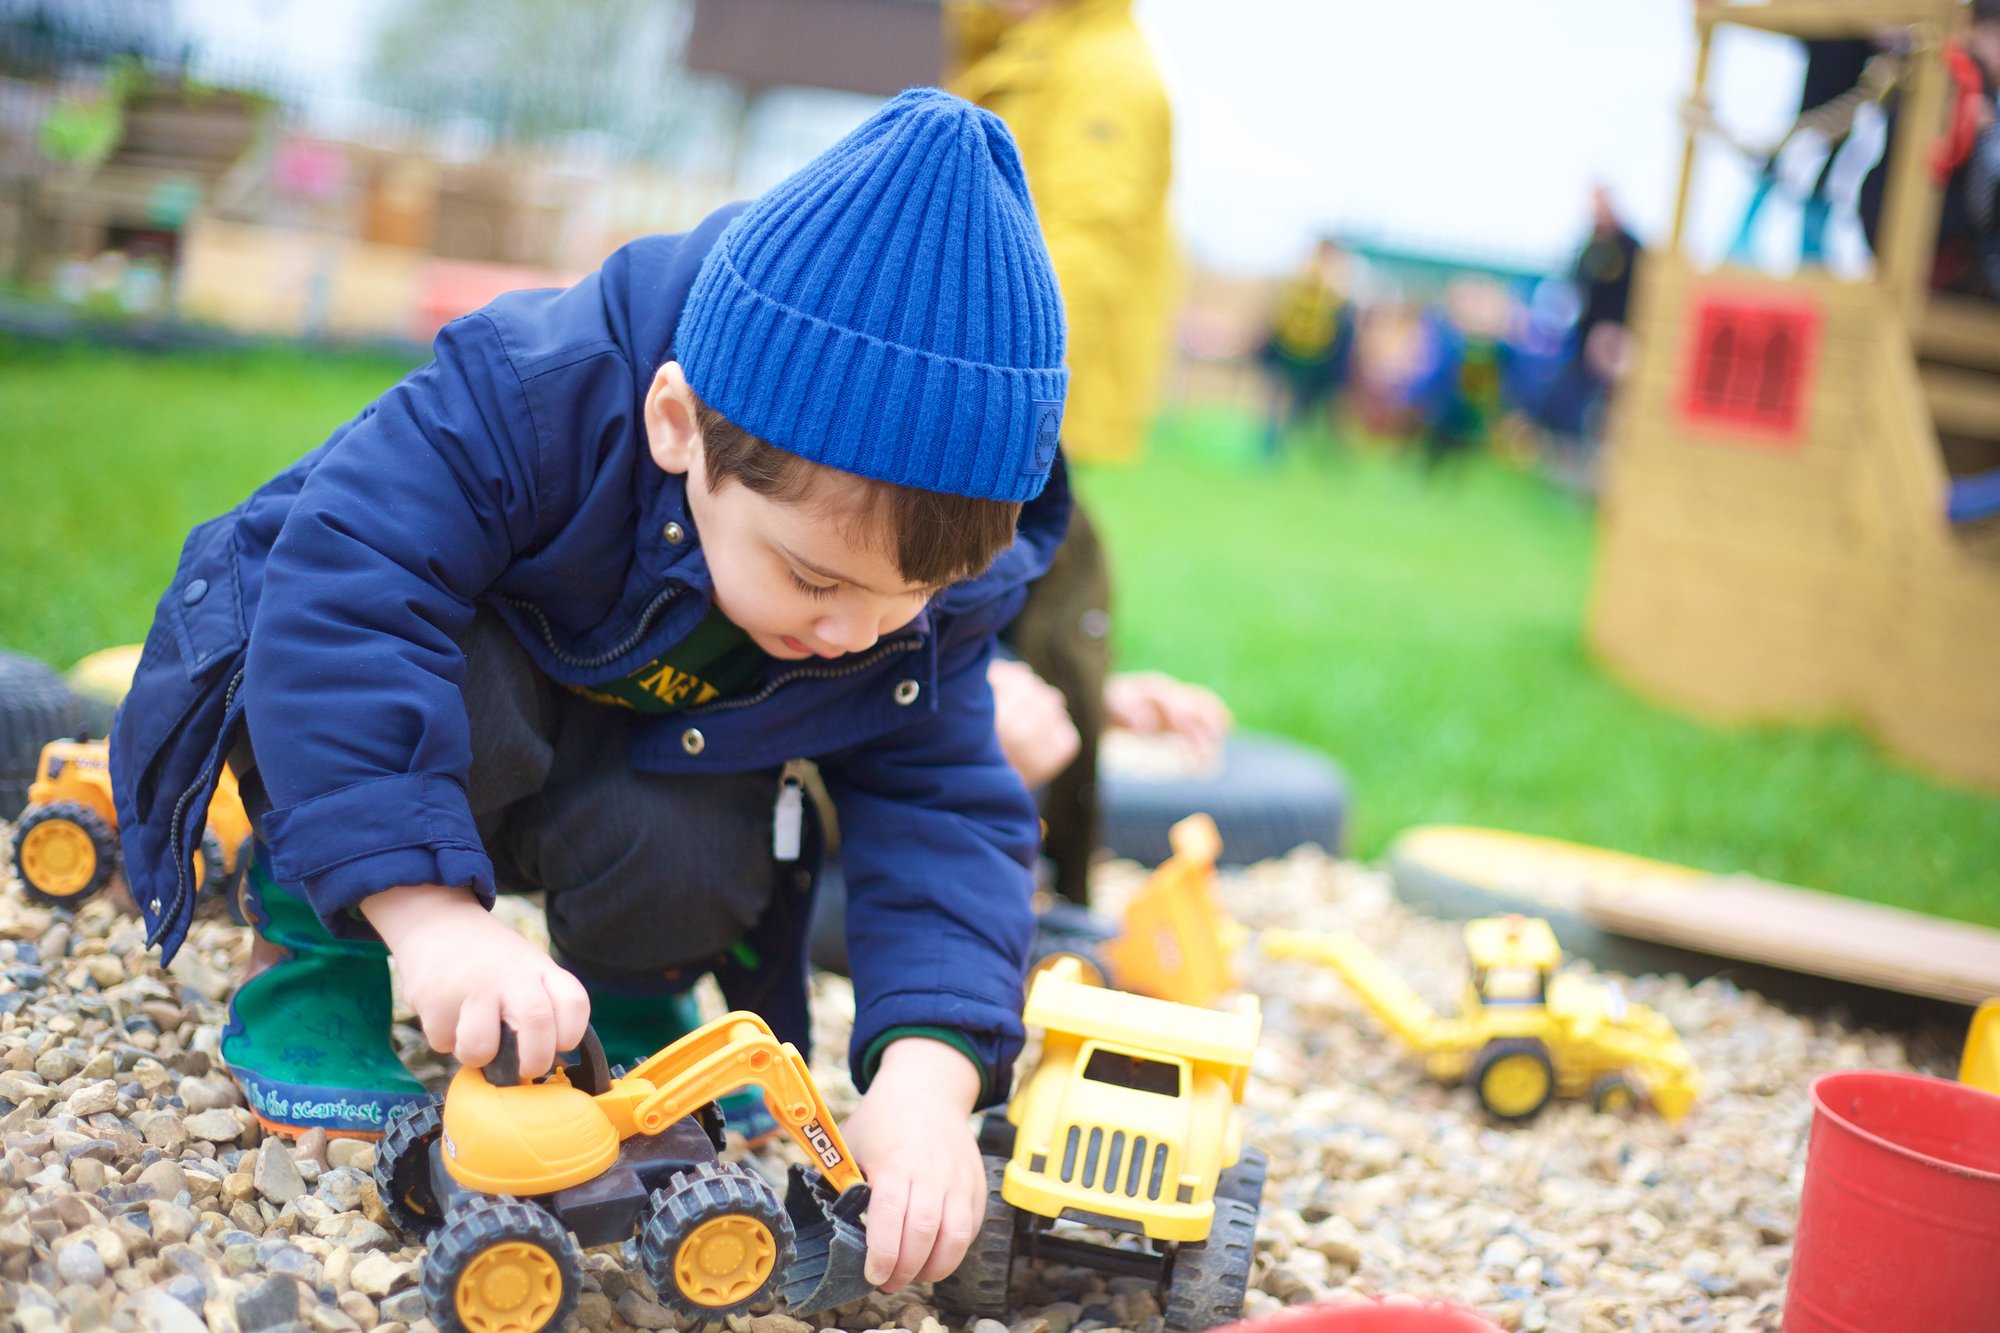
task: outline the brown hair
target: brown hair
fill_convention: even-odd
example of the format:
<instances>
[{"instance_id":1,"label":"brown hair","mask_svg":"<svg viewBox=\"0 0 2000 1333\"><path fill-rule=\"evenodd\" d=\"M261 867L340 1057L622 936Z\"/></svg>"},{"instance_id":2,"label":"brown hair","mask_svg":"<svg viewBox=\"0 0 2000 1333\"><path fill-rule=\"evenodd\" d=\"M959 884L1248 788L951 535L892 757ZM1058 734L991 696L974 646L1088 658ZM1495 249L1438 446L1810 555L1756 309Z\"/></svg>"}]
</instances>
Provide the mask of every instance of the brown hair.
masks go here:
<instances>
[{"instance_id":1,"label":"brown hair","mask_svg":"<svg viewBox=\"0 0 2000 1333\"><path fill-rule=\"evenodd\" d=\"M1012 541L1022 504L918 489L834 470L776 447L738 426L696 397L696 421L701 433L709 491L718 490L725 481L735 481L757 494L784 504L815 503L822 511L840 507L847 536L891 555L902 577L912 584L941 586L980 574ZM830 491L813 501L813 491L829 473L853 482L852 500Z\"/></svg>"}]
</instances>

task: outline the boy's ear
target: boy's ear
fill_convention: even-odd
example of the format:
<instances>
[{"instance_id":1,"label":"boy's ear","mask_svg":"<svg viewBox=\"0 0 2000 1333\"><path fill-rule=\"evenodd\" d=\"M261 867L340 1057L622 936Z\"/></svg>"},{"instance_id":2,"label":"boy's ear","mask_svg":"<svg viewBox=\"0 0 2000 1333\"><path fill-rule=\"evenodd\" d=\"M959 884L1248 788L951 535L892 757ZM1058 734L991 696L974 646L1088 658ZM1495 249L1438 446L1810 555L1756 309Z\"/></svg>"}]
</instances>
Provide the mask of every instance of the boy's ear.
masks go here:
<instances>
[{"instance_id":1,"label":"boy's ear","mask_svg":"<svg viewBox=\"0 0 2000 1333\"><path fill-rule=\"evenodd\" d=\"M669 360L660 367L645 397L644 414L649 450L656 464L667 472L685 475L690 471L701 438L695 410L695 397L677 361Z\"/></svg>"}]
</instances>

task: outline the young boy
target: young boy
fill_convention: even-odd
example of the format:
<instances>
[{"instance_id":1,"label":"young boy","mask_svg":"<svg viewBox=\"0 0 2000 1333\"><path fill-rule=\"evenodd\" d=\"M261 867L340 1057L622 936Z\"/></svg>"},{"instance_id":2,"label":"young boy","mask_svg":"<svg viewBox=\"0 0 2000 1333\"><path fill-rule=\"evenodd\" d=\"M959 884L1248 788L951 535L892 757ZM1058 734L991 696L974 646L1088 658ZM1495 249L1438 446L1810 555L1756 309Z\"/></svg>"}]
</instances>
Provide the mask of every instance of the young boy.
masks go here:
<instances>
[{"instance_id":1,"label":"young boy","mask_svg":"<svg viewBox=\"0 0 2000 1333\"><path fill-rule=\"evenodd\" d=\"M996 740L986 670L995 637L1061 540L1069 503L1055 449L1066 383L1062 308L1012 140L997 118L936 90L912 90L756 203L624 248L574 289L514 293L444 329L431 362L226 516L194 530L161 606L111 743L126 864L153 937L170 957L186 934L194 896L185 869L220 764L237 768L262 841L251 892L260 965L234 999L222 1053L261 1118L278 1130L379 1131L390 1108L422 1095L389 1046L389 954L430 1044L476 1066L493 1057L503 1021L518 1033L524 1073L542 1073L594 1023L615 1062L651 1053L686 1029L686 989L705 972L795 1043L806 1043L804 944L815 843L791 760L816 759L841 818L856 1006L851 1065L862 1098L845 1132L872 1185L868 1279L889 1288L950 1273L979 1222L986 1184L968 1113L1004 1099L1017 1049L1036 817ZM546 892L553 959L487 915L496 887Z\"/></svg>"}]
</instances>

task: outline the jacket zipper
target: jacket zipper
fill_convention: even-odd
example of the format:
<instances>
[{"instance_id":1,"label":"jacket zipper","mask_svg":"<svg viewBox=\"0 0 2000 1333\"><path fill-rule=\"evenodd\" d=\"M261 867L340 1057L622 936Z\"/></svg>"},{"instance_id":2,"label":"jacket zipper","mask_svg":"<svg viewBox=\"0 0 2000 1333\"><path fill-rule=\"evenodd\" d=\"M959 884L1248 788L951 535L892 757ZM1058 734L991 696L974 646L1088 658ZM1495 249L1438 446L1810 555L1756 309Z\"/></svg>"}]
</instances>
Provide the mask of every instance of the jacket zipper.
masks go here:
<instances>
[{"instance_id":1,"label":"jacket zipper","mask_svg":"<svg viewBox=\"0 0 2000 1333\"><path fill-rule=\"evenodd\" d=\"M187 891L187 877L192 858L181 854L185 847L184 822L187 805L196 793L208 785L215 770L214 756L204 763L193 784L185 790L175 803L168 850L176 871L176 882L173 903L176 916ZM235 696L244 678L245 669L240 666L231 679L222 702L226 729L228 715ZM154 940L165 933L167 917L157 896L149 901L153 911L159 915L159 925Z\"/></svg>"},{"instance_id":2,"label":"jacket zipper","mask_svg":"<svg viewBox=\"0 0 2000 1333\"><path fill-rule=\"evenodd\" d=\"M738 708L757 705L767 700L780 688L802 679L839 679L863 671L892 656L918 650L926 641L921 634L907 638L887 641L866 653L837 667L803 667L776 677L751 695L713 702L694 709L684 710L676 716L684 718L709 715Z\"/></svg>"},{"instance_id":3,"label":"jacket zipper","mask_svg":"<svg viewBox=\"0 0 2000 1333\"><path fill-rule=\"evenodd\" d=\"M629 652L645 636L661 608L687 591L684 587L669 585L661 590L642 612L636 627L623 643L600 655L589 658L580 658L563 651L555 641L552 628L541 608L525 599L507 596L502 599L534 617L544 641L552 655L570 666L585 669L602 666Z\"/></svg>"}]
</instances>

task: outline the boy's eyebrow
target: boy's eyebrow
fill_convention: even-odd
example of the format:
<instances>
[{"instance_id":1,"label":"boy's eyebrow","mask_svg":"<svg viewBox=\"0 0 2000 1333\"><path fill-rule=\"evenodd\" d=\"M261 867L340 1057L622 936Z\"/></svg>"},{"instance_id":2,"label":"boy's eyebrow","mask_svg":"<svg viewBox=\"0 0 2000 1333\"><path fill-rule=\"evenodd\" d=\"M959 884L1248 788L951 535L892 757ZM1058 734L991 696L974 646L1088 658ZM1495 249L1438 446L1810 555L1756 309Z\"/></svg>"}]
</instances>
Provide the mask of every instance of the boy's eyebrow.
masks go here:
<instances>
[{"instance_id":1,"label":"boy's eyebrow","mask_svg":"<svg viewBox=\"0 0 2000 1333\"><path fill-rule=\"evenodd\" d=\"M903 589L898 592L884 593L848 575L829 569L803 557L780 541L777 547L789 560L810 572L832 581L846 584L877 596L900 596L917 592L934 593L941 585L928 585Z\"/></svg>"}]
</instances>

